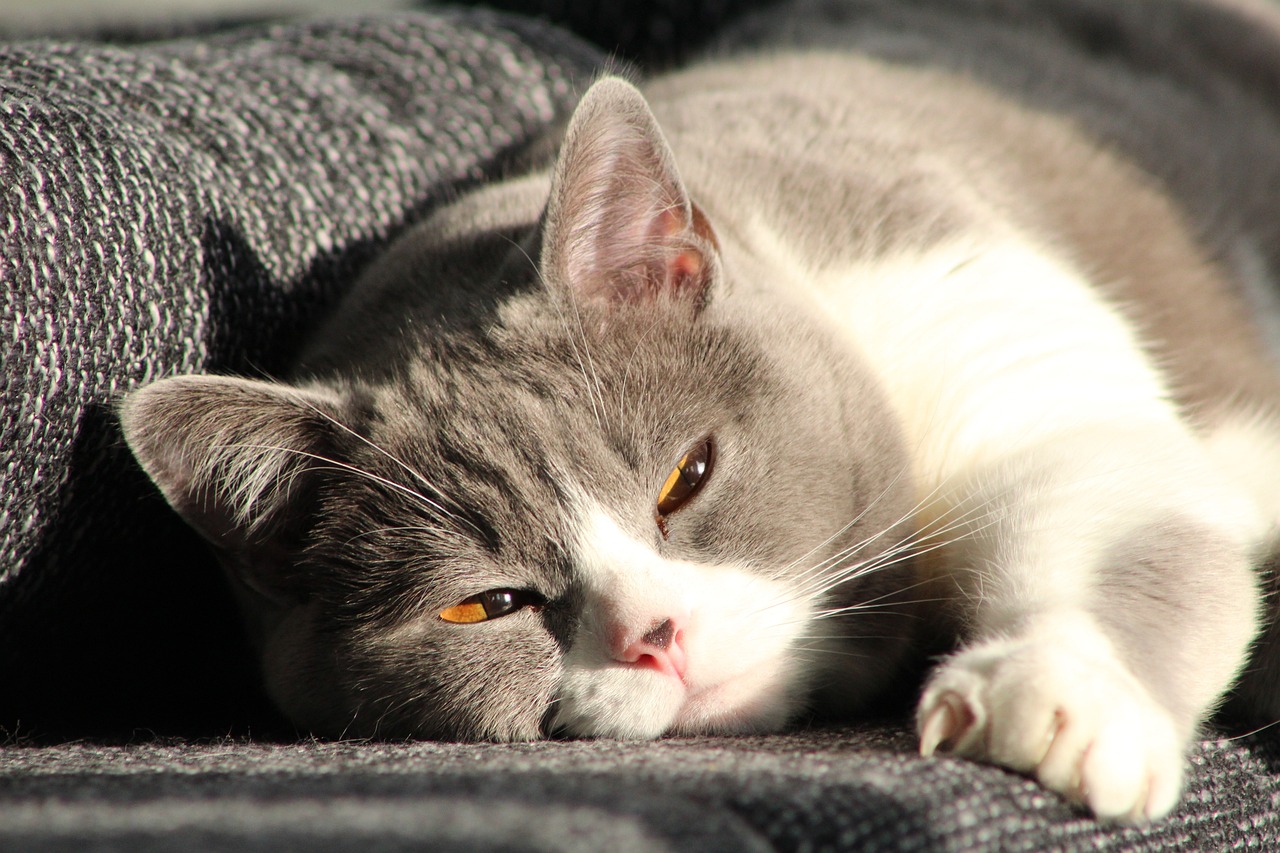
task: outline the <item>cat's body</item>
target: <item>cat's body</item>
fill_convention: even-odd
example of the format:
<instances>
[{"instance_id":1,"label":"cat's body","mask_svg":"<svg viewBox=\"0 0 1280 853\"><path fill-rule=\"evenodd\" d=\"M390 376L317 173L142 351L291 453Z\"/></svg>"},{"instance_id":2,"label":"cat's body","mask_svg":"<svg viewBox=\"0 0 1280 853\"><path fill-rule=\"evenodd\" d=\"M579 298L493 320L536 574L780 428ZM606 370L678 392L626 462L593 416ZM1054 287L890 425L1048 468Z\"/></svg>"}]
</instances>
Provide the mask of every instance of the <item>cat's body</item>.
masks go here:
<instances>
[{"instance_id":1,"label":"cat's body","mask_svg":"<svg viewBox=\"0 0 1280 853\"><path fill-rule=\"evenodd\" d=\"M293 387L215 377L171 379L129 396L121 412L131 446L173 504L222 549L264 651L264 670L277 702L301 724L334 734L519 739L554 733L627 737L775 729L809 708L851 713L881 694L930 641L953 636L961 645L929 678L918 713L924 752L942 747L1023 770L1107 816L1141 819L1165 813L1176 801L1185 746L1244 665L1261 609L1255 573L1280 510L1280 431L1269 417L1280 401L1280 377L1239 276L1207 255L1183 214L1154 181L1059 117L1034 112L957 77L832 53L719 62L654 81L642 96L618 79L596 84L575 114L554 170L485 188L433 216L377 262L301 360ZM1251 696L1263 715L1280 706L1264 679Z\"/></svg>"}]
</instances>

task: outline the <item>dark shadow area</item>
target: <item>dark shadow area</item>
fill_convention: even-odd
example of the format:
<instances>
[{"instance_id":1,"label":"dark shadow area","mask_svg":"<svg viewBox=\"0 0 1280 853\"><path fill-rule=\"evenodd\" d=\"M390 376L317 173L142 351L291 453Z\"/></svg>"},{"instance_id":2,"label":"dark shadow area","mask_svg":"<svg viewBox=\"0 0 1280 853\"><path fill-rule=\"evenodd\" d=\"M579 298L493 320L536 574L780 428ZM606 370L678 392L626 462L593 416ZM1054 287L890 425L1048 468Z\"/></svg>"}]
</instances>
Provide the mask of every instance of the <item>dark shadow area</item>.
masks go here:
<instances>
[{"instance_id":1,"label":"dark shadow area","mask_svg":"<svg viewBox=\"0 0 1280 853\"><path fill-rule=\"evenodd\" d=\"M620 0L491 0L485 4L493 8L535 16L565 28L623 59L643 63L648 70L670 66L689 59L711 40L723 26L747 13L779 4L778 0L712 0L708 2L690 2L686 0L639 0L635 2Z\"/></svg>"},{"instance_id":2,"label":"dark shadow area","mask_svg":"<svg viewBox=\"0 0 1280 853\"><path fill-rule=\"evenodd\" d=\"M15 611L5 629L0 725L11 740L43 742L85 737L115 739L173 734L258 734L282 726L263 694L231 598L206 547L167 507L124 448L113 414L99 407L84 419L70 466L74 477L109 477L115 480L116 507L97 507L100 491L73 492L46 540L44 551L29 567L59 579L56 589L40 590L28 607Z\"/></svg>"}]
</instances>

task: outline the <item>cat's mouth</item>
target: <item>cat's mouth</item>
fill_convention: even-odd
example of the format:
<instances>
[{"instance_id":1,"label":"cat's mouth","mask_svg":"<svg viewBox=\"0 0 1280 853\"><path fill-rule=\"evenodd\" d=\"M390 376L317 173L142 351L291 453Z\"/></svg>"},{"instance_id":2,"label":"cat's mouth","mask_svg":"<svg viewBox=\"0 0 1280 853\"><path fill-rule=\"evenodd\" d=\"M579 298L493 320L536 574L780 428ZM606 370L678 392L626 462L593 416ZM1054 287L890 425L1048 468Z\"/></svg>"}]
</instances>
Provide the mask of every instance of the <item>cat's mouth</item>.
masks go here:
<instances>
[{"instance_id":1,"label":"cat's mouth","mask_svg":"<svg viewBox=\"0 0 1280 853\"><path fill-rule=\"evenodd\" d=\"M671 734L709 734L755 732L780 728L799 704L806 687L807 658L796 651L802 629L812 632L811 601L780 581L732 564L698 564L662 558L646 543L630 541L605 514L598 512L590 541L601 545L582 554L578 564L591 567L597 589L585 604L591 614L564 655L551 719L554 730L577 736L646 740Z\"/></svg>"},{"instance_id":2,"label":"cat's mouth","mask_svg":"<svg viewBox=\"0 0 1280 853\"><path fill-rule=\"evenodd\" d=\"M732 734L772 730L782 727L790 715L794 703L779 661L768 661L727 679L705 687L689 686L683 703L674 716L668 731L675 734Z\"/></svg>"},{"instance_id":3,"label":"cat's mouth","mask_svg":"<svg viewBox=\"0 0 1280 853\"><path fill-rule=\"evenodd\" d=\"M762 660L732 675L702 684L695 676L682 679L655 671L641 671L621 666L595 670L589 679L570 678L566 688L547 710L542 729L550 736L650 739L667 735L740 734L775 730L785 725L795 707L798 685L793 684L783 660Z\"/></svg>"}]
</instances>

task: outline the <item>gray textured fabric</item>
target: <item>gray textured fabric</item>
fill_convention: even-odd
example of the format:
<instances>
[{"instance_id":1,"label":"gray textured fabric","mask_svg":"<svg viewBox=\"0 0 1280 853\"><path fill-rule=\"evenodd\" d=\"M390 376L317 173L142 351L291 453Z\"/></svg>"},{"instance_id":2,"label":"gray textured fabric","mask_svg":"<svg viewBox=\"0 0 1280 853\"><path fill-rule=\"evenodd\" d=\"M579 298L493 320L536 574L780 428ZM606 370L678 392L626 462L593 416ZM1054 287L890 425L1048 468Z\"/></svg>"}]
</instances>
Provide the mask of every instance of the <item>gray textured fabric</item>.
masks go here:
<instances>
[{"instance_id":1,"label":"gray textured fabric","mask_svg":"<svg viewBox=\"0 0 1280 853\"><path fill-rule=\"evenodd\" d=\"M164 373L277 370L296 336L351 278L372 247L458 185L490 173L573 100L573 80L593 68L598 58L569 36L526 22L471 11L251 28L205 38L126 48L47 40L0 45L0 343L4 368L0 418L0 626L7 626L40 588L76 582L93 569L149 556L136 507L142 494L110 421L108 406L116 394Z\"/></svg>"},{"instance_id":2,"label":"gray textured fabric","mask_svg":"<svg viewBox=\"0 0 1280 853\"><path fill-rule=\"evenodd\" d=\"M130 385L170 372L270 366L282 349L279 336L296 331L352 271L352 247L384 235L453 181L476 178L508 149L551 121L570 94L565 68L539 55L514 32L438 18L402 18L372 23L320 24L131 50L40 43L7 45L3 52L3 183L11 209L4 248L5 403L0 521L0 585L17 584L71 488L92 480L71 481L60 467L83 411Z\"/></svg>"},{"instance_id":3,"label":"gray textured fabric","mask_svg":"<svg viewBox=\"0 0 1280 853\"><path fill-rule=\"evenodd\" d=\"M1175 817L1144 829L1100 829L1097 824L1034 784L996 768L955 760L923 760L910 753L910 737L899 729L867 727L800 732L773 737L674 739L651 743L561 742L509 745L310 743L281 745L236 742L9 748L0 762L0 849L54 851L116 850L305 851L378 850L498 851L881 851L1272 850L1277 836L1280 756L1271 741L1207 741L1192 757L1191 792Z\"/></svg>"}]
</instances>

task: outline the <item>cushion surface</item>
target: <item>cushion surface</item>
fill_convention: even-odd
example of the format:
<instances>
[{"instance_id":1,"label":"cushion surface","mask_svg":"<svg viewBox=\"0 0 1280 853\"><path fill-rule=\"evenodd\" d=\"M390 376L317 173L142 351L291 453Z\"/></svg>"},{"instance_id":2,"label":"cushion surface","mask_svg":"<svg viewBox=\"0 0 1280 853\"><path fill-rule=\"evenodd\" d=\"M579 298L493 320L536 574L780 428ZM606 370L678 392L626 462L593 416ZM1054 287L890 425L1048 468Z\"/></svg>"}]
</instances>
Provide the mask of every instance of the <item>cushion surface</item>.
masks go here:
<instances>
[{"instance_id":1,"label":"cushion surface","mask_svg":"<svg viewBox=\"0 0 1280 853\"><path fill-rule=\"evenodd\" d=\"M908 851L1269 850L1277 837L1280 755L1272 741L1208 741L1194 751L1189 792L1176 815L1145 829L1104 828L1026 779L989 766L954 759L926 760L913 755L910 736L894 725L809 730L767 737L674 739L643 743L563 742L505 745L323 743L148 743L129 746L67 745L43 748L10 747L0 763L0 848L43 851L122 850L145 852L175 849L178 837L209 851L351 850L530 851L737 851Z\"/></svg>"}]
</instances>

